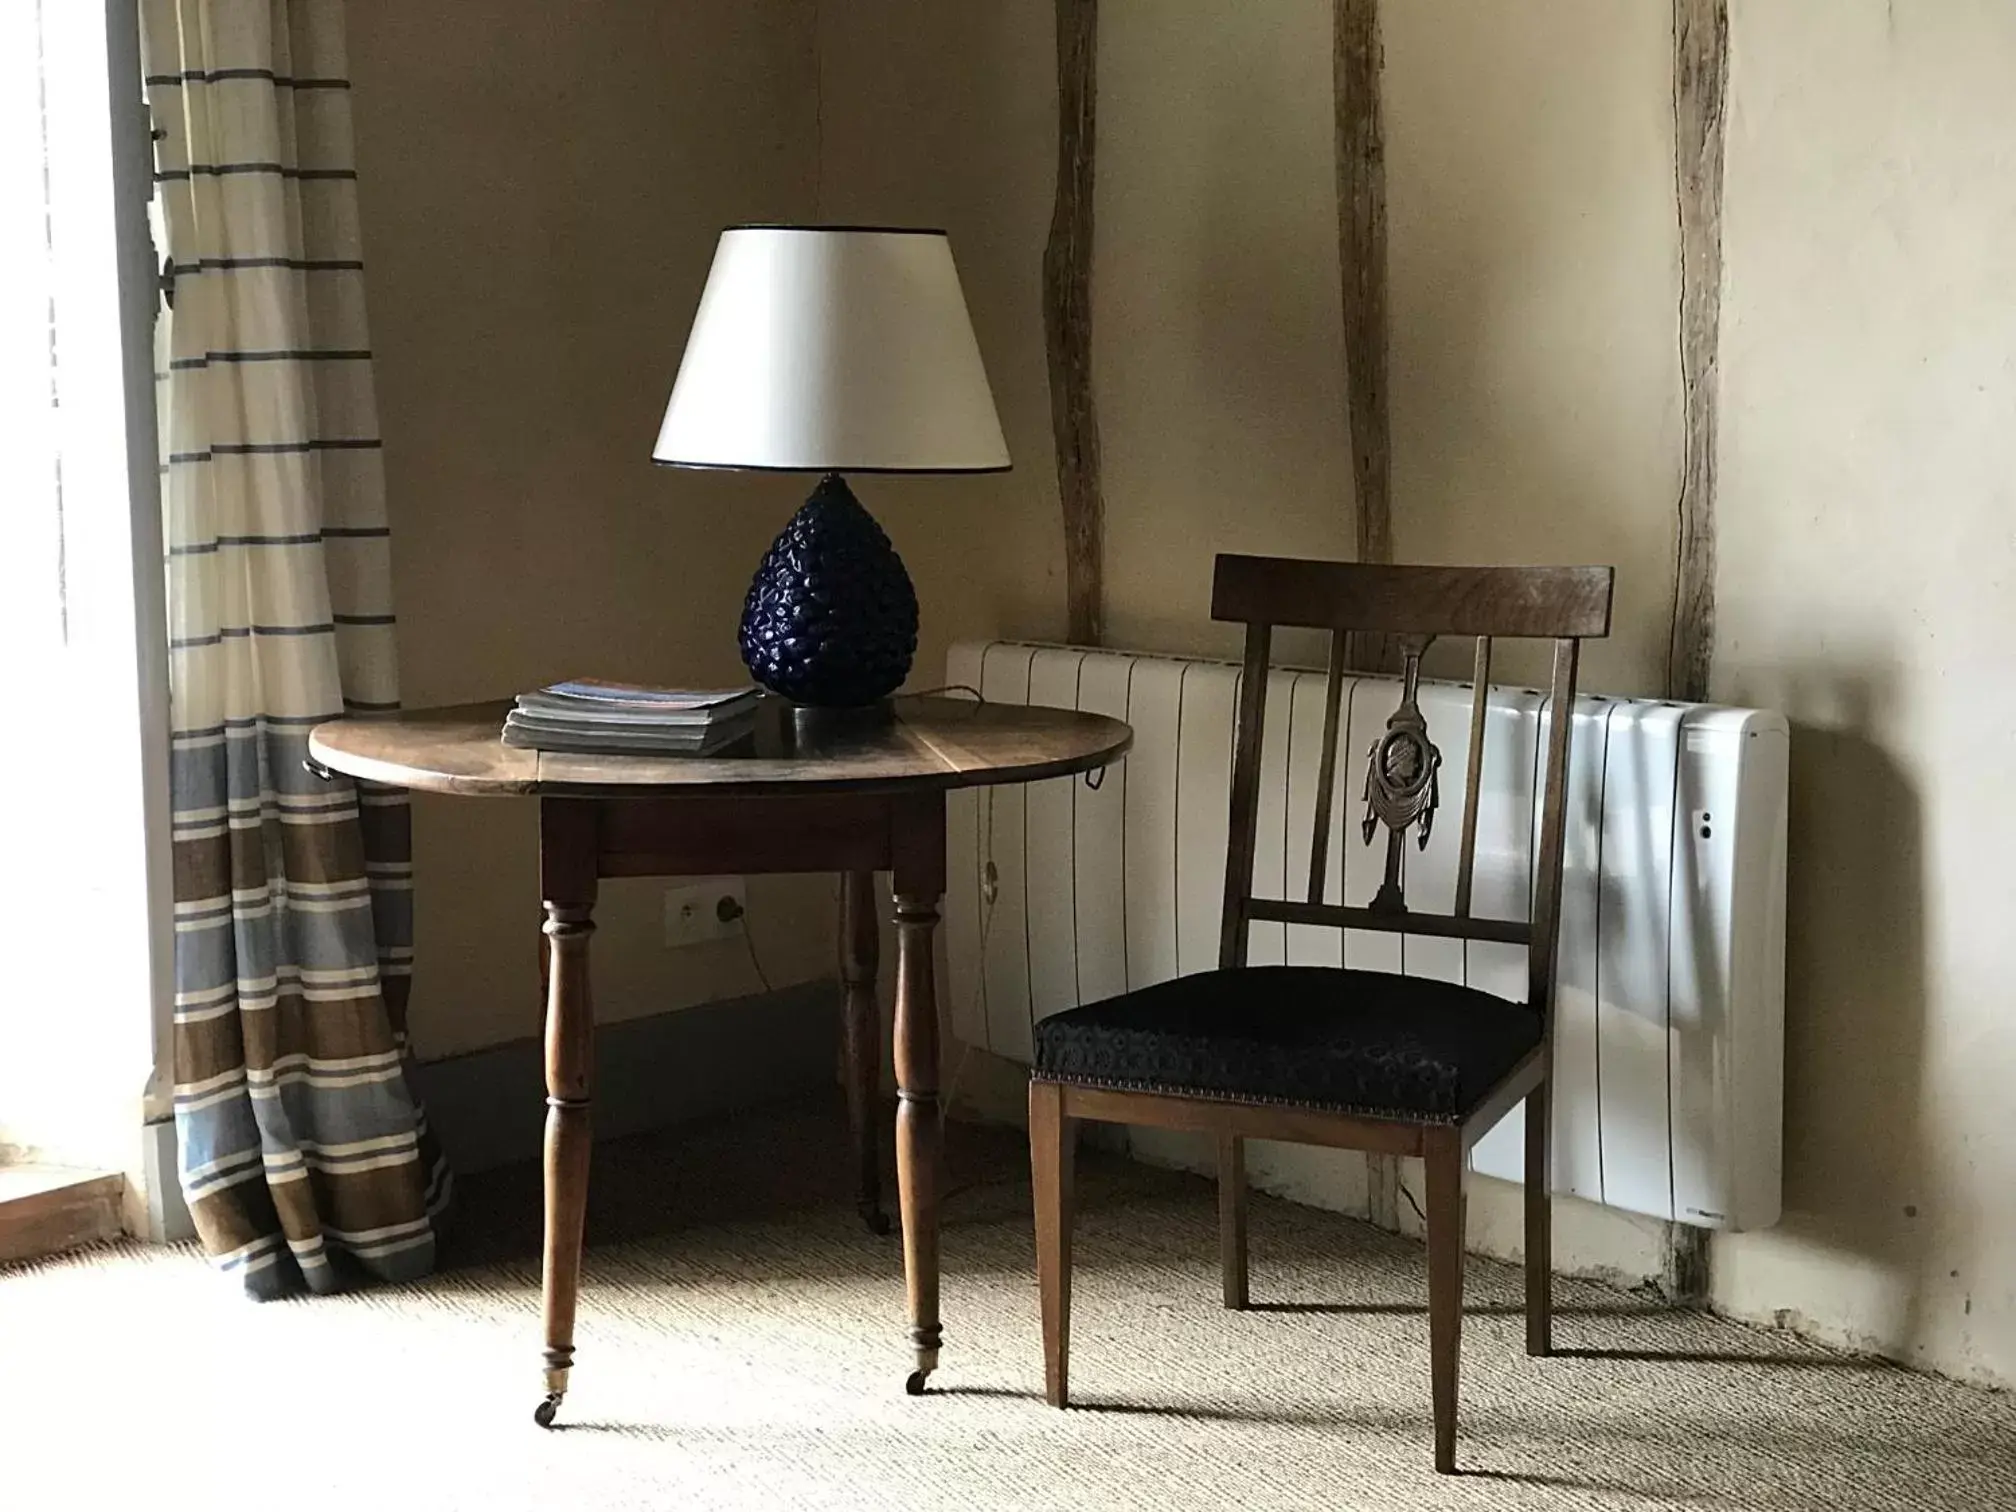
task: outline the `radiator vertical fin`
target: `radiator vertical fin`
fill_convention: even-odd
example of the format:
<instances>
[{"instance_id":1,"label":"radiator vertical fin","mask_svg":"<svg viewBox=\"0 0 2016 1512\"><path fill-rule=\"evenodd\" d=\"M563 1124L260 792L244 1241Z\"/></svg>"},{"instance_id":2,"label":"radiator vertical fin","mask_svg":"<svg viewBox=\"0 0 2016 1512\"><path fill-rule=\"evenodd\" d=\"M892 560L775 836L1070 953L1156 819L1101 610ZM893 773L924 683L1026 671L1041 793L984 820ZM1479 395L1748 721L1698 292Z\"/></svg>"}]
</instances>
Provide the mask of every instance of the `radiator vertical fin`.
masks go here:
<instances>
[{"instance_id":1,"label":"radiator vertical fin","mask_svg":"<svg viewBox=\"0 0 2016 1512\"><path fill-rule=\"evenodd\" d=\"M1032 1054L1026 874L1026 789L1018 785L993 788L984 798L995 882L985 959L988 1047L996 1054L1027 1062ZM1028 647L996 642L983 653L980 687L989 702L1027 704L1033 650Z\"/></svg>"},{"instance_id":2,"label":"radiator vertical fin","mask_svg":"<svg viewBox=\"0 0 2016 1512\"><path fill-rule=\"evenodd\" d=\"M1025 787L1024 840L1025 875L1028 880L1024 916L1028 943L1030 1028L1039 1019L1080 1003L1076 889L1076 777L1065 776L1030 784ZM1035 651L1029 667L1028 702L1055 707L1077 707L1085 651L1065 648L1046 648Z\"/></svg>"},{"instance_id":3,"label":"radiator vertical fin","mask_svg":"<svg viewBox=\"0 0 2016 1512\"><path fill-rule=\"evenodd\" d=\"M1076 934L1078 943L1077 976L1080 1003L1098 1001L1127 991L1127 920L1130 904L1127 888L1126 814L1128 786L1132 780L1131 758L1123 758L1094 780L1076 779L1072 786L1073 801ZM1126 721L1128 717L1129 691L1139 658L1089 651L1080 666L1077 707Z\"/></svg>"},{"instance_id":4,"label":"radiator vertical fin","mask_svg":"<svg viewBox=\"0 0 2016 1512\"><path fill-rule=\"evenodd\" d=\"M1130 683L1127 719L1136 734L1129 756L1125 800L1126 958L1128 991L1173 978L1178 972L1176 875L1178 752L1185 675L1190 664L1162 658L1142 658Z\"/></svg>"},{"instance_id":5,"label":"radiator vertical fin","mask_svg":"<svg viewBox=\"0 0 2016 1512\"><path fill-rule=\"evenodd\" d=\"M982 825L983 812L992 799L994 789L965 788L948 793L946 811L948 863L944 918L948 943L946 979L952 1037L962 1044L991 1049L985 1005L980 943L985 932L989 906L984 898L986 853ZM951 686L978 690L983 679L984 648L977 643L957 643L948 654L946 682Z\"/></svg>"}]
</instances>

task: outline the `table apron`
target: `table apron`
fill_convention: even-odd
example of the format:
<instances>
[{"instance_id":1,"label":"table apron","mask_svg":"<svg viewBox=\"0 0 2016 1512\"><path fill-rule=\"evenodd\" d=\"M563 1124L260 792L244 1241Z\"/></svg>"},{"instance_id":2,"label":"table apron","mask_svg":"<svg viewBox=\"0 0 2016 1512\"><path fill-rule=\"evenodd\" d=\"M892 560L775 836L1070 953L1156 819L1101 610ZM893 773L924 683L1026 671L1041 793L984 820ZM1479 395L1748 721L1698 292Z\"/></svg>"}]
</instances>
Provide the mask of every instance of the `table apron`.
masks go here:
<instances>
[{"instance_id":1,"label":"table apron","mask_svg":"<svg viewBox=\"0 0 2016 1512\"><path fill-rule=\"evenodd\" d=\"M573 799L594 806L598 874L605 877L876 871L892 869L899 850L899 819L917 804L887 794L838 794L770 797L720 796Z\"/></svg>"}]
</instances>

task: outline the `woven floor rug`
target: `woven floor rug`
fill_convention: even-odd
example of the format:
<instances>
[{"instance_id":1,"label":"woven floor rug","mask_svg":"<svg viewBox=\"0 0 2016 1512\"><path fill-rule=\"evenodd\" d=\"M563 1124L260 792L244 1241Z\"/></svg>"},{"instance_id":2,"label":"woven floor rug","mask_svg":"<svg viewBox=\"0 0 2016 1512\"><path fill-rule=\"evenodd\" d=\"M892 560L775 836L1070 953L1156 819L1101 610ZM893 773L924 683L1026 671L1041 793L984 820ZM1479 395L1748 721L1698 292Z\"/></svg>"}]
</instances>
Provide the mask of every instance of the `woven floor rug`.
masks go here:
<instances>
[{"instance_id":1,"label":"woven floor rug","mask_svg":"<svg viewBox=\"0 0 2016 1512\"><path fill-rule=\"evenodd\" d=\"M1019 1135L955 1126L944 1250L945 1363L925 1398L907 1398L899 1249L853 1217L839 1115L825 1105L767 1110L598 1148L578 1364L560 1432L538 1430L537 1170L512 1169L465 1181L446 1270L420 1284L258 1306L187 1250L123 1245L0 1272L0 1506L7 1508L563 1509L784 1508L1054 1509L1731 1507L1776 1512L2016 1510L2016 1400L1573 1280L1558 1284L1560 1359L1526 1359L1513 1269L1473 1258L1468 1273L1458 1478L1431 1473L1423 1253L1417 1245L1333 1214L1257 1197L1252 1214L1255 1310L1234 1315L1219 1308L1213 1197L1206 1181L1087 1154L1082 1165L1071 1412L1044 1407L1027 1186Z\"/></svg>"}]
</instances>

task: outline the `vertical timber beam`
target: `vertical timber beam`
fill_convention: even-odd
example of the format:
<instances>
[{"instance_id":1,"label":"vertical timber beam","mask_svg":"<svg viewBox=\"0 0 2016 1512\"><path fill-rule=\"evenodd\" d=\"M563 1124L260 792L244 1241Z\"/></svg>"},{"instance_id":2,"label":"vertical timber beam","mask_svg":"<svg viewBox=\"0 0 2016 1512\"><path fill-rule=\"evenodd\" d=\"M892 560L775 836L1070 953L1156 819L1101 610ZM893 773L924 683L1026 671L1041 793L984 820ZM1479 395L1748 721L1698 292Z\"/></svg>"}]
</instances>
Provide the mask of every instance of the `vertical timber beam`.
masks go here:
<instances>
[{"instance_id":1,"label":"vertical timber beam","mask_svg":"<svg viewBox=\"0 0 2016 1512\"><path fill-rule=\"evenodd\" d=\"M1668 669L1668 695L1688 702L1707 699L1715 626L1717 407L1726 107L1729 73L1729 24L1727 0L1674 0L1674 112L1676 139L1676 195L1680 242L1679 344L1683 389L1684 456L1679 499L1676 584Z\"/></svg>"},{"instance_id":2,"label":"vertical timber beam","mask_svg":"<svg viewBox=\"0 0 2016 1512\"><path fill-rule=\"evenodd\" d=\"M1103 505L1099 432L1093 394L1091 277L1094 234L1094 168L1098 0L1055 0L1058 79L1058 161L1053 216L1043 260L1043 305L1053 435L1066 550L1067 633L1072 642L1096 645L1103 641Z\"/></svg>"},{"instance_id":3,"label":"vertical timber beam","mask_svg":"<svg viewBox=\"0 0 2016 1512\"><path fill-rule=\"evenodd\" d=\"M1730 63L1728 0L1673 0L1676 197L1680 244L1679 349L1683 389L1684 454L1678 509L1675 587L1667 679L1668 697L1696 702L1708 699L1715 632L1717 417L1726 117ZM1669 1226L1665 1284L1670 1295L1683 1302L1705 1302L1710 1288L1709 1235L1703 1230L1677 1223Z\"/></svg>"},{"instance_id":4,"label":"vertical timber beam","mask_svg":"<svg viewBox=\"0 0 2016 1512\"><path fill-rule=\"evenodd\" d=\"M1385 163L1381 79L1383 61L1377 0L1333 0L1333 92L1336 188L1348 428L1353 482L1356 559L1364 563L1392 562L1388 290ZM1391 1232L1399 1229L1400 1168L1397 1157L1367 1153L1368 1218ZM1358 672L1397 672L1397 647L1384 635L1356 632L1348 635L1347 663Z\"/></svg>"},{"instance_id":5,"label":"vertical timber beam","mask_svg":"<svg viewBox=\"0 0 2016 1512\"><path fill-rule=\"evenodd\" d=\"M1333 69L1335 152L1346 388L1353 484L1357 560L1382 564L1392 560L1387 230L1381 74L1383 65L1377 0L1333 0ZM1396 671L1397 651L1385 636L1359 634L1352 636L1351 663L1358 670Z\"/></svg>"}]
</instances>

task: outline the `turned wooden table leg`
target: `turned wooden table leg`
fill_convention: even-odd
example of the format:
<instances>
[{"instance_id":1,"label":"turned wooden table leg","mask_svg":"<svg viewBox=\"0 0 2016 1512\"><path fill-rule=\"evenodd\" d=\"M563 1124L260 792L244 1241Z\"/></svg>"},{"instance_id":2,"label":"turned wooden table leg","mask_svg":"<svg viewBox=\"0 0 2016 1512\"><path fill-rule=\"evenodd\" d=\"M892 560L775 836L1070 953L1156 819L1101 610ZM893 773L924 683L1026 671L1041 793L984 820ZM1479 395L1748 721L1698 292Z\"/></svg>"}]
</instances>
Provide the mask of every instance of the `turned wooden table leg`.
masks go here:
<instances>
[{"instance_id":1,"label":"turned wooden table leg","mask_svg":"<svg viewBox=\"0 0 2016 1512\"><path fill-rule=\"evenodd\" d=\"M933 937L944 885L944 803L941 794L901 804L896 817L895 911L898 955L893 1056L898 1090L896 1149L907 1297L914 1368L905 1385L910 1395L919 1395L938 1364L943 1331L939 1318L939 1209L942 1155L938 1022L934 980Z\"/></svg>"},{"instance_id":2,"label":"turned wooden table leg","mask_svg":"<svg viewBox=\"0 0 2016 1512\"><path fill-rule=\"evenodd\" d=\"M550 800L542 805L542 872L548 969L544 1045L548 1111L544 1139L544 1227L542 1261L545 1395L534 1416L541 1427L550 1427L568 1389L573 1360L576 1308L582 1252L591 1141L589 1105L593 1054L593 1024L588 951L596 886L593 808L585 803Z\"/></svg>"},{"instance_id":3,"label":"turned wooden table leg","mask_svg":"<svg viewBox=\"0 0 2016 1512\"><path fill-rule=\"evenodd\" d=\"M881 1077L880 1022L875 986L880 949L873 872L851 872L844 875L840 917L840 964L844 995L842 1030L842 1076L846 1092L857 1183L857 1210L871 1233L887 1234L892 1226L880 1203L880 1143L875 1116Z\"/></svg>"}]
</instances>

